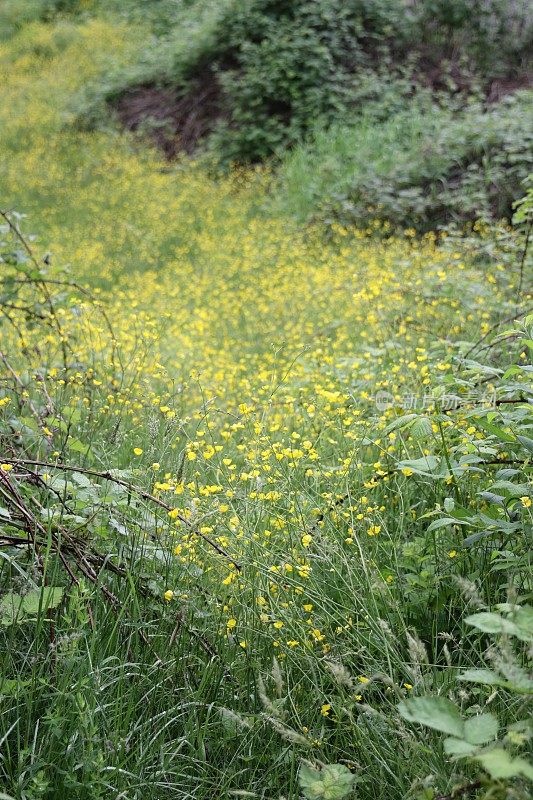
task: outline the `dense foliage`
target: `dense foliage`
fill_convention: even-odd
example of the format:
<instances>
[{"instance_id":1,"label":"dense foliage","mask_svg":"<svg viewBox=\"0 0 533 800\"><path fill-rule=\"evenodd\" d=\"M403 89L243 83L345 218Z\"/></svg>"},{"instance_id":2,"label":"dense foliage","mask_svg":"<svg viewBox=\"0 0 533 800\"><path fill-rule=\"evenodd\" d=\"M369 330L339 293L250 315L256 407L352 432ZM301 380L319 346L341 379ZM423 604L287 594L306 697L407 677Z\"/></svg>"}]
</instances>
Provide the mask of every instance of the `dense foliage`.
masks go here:
<instances>
[{"instance_id":1,"label":"dense foliage","mask_svg":"<svg viewBox=\"0 0 533 800\"><path fill-rule=\"evenodd\" d=\"M531 231L532 185L520 186L513 227L479 221L466 233L416 234L432 214L407 203L395 211L381 186L382 207L339 217L327 192L355 191L342 177L343 158L356 175L382 177L405 146L422 167L400 164L415 187L428 175L452 181L452 164L468 149L489 178L458 176L457 193L473 217L495 201L491 181L517 186L527 159L527 131L518 132L532 100L525 94L487 112L477 104L462 112L417 92L407 115L397 88L386 85L376 106L354 124L368 154L350 162L339 142L353 131L318 133L274 174L266 169L208 172L203 162L165 160L160 152L121 129L81 130L75 117L81 94L138 69L148 22L159 37L169 14L186 14L185 3L80 3L27 5L26 21L12 20L0 50L0 154L0 673L0 794L14 800L215 798L410 800L527 800L531 794L533 446ZM218 13L206 4L195 23L206 31ZM330 179L326 176L327 136L331 138Z\"/></svg>"},{"instance_id":2,"label":"dense foliage","mask_svg":"<svg viewBox=\"0 0 533 800\"><path fill-rule=\"evenodd\" d=\"M210 144L224 161L261 161L288 144L298 141L320 119L327 124L361 105L361 90L379 82L376 78L385 65L390 75L399 75L401 65L413 82L456 91L475 88L489 91L497 81L526 80L530 48L533 42L533 25L527 3L478 0L474 2L383 0L296 0L245 0L216 3L200 0L195 3L180 3L165 25L161 21L154 27L159 38L141 53L134 70L117 74L112 90L113 95L129 85L152 83L171 87L179 94L190 94L191 99L209 83L215 84L220 98L213 110Z\"/></svg>"},{"instance_id":3,"label":"dense foliage","mask_svg":"<svg viewBox=\"0 0 533 800\"><path fill-rule=\"evenodd\" d=\"M531 100L527 92L515 102L507 102L508 91L529 85L533 21L526 2L407 2L403 0L293 0L289 3L272 0L249 0L245 2L198 0L194 3L126 4L121 13L140 21L153 32L129 63L111 70L103 83L88 86L75 104L84 126L108 126L111 107L125 126L150 135L172 156L178 151L209 152L218 164L259 162L283 156L285 147L298 144L296 157L290 160L289 172L306 183L307 215L349 222L371 216L374 209L396 224L432 228L454 221L508 217L522 181L531 169ZM385 150L385 158L376 157L376 150Z\"/></svg>"},{"instance_id":4,"label":"dense foliage","mask_svg":"<svg viewBox=\"0 0 533 800\"><path fill-rule=\"evenodd\" d=\"M363 114L349 124L345 122L317 131L311 139L287 156L280 174L280 198L286 210L304 220L313 217L328 223L365 224L377 217L396 225L422 230L479 219L501 219L510 215L513 202L521 194L524 181L533 168L533 92L520 92L487 109L474 100L464 110L437 103L427 92L409 99L395 90L384 102L367 105Z\"/></svg>"}]
</instances>

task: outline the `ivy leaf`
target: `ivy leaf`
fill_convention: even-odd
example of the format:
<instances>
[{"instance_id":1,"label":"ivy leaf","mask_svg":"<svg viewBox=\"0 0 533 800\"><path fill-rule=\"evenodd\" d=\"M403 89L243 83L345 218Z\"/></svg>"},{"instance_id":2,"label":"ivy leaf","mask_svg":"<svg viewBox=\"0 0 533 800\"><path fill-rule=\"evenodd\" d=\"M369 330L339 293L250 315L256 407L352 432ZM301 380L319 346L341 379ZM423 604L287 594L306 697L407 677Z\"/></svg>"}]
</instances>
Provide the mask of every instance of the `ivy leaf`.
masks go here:
<instances>
[{"instance_id":1,"label":"ivy leaf","mask_svg":"<svg viewBox=\"0 0 533 800\"><path fill-rule=\"evenodd\" d=\"M399 712L403 718L411 722L418 723L461 739L464 735L464 724L457 707L445 697L417 697L405 700L398 705Z\"/></svg>"}]
</instances>

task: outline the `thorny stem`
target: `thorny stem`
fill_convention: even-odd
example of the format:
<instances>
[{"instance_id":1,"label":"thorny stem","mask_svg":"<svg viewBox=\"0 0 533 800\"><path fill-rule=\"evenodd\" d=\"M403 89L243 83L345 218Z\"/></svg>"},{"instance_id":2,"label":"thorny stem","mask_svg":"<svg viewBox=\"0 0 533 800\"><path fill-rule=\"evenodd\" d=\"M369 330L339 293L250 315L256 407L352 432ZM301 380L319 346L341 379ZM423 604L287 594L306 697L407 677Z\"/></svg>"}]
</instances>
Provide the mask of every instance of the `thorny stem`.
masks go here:
<instances>
[{"instance_id":1,"label":"thorny stem","mask_svg":"<svg viewBox=\"0 0 533 800\"><path fill-rule=\"evenodd\" d=\"M113 482L118 485L122 486L131 492L146 500L155 504L169 512L173 510L172 507L154 495L128 482L116 477L110 471L100 471L73 465L27 459L10 459L6 458L5 463L11 464L23 467L27 465L38 466L62 471L73 472L89 475ZM231 562L237 571L241 571L242 567L233 558L227 551L205 534L198 530L193 528L188 520L182 515L178 514L177 519L192 530L191 532L205 541L217 552Z\"/></svg>"}]
</instances>

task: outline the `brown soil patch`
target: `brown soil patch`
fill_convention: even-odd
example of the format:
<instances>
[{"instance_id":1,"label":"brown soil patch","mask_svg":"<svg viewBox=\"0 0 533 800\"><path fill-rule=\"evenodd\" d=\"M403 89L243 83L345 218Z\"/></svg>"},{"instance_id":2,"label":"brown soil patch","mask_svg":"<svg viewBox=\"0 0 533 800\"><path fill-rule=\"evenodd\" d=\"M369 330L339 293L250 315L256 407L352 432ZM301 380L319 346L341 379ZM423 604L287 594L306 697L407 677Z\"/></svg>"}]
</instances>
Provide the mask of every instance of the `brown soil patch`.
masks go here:
<instances>
[{"instance_id":1,"label":"brown soil patch","mask_svg":"<svg viewBox=\"0 0 533 800\"><path fill-rule=\"evenodd\" d=\"M487 95L487 100L489 103L498 102L505 96L522 89L529 89L533 88L533 74L524 74L524 75L514 78L496 80L491 83Z\"/></svg>"},{"instance_id":2,"label":"brown soil patch","mask_svg":"<svg viewBox=\"0 0 533 800\"><path fill-rule=\"evenodd\" d=\"M112 105L122 125L127 129L149 137L165 154L168 159L172 159L180 152L191 154L195 151L203 138L212 131L216 123L222 116L220 99L222 94L216 77L213 73L206 73L198 78L191 89L186 93L181 95L170 88L147 85L134 87L124 92Z\"/></svg>"},{"instance_id":3,"label":"brown soil patch","mask_svg":"<svg viewBox=\"0 0 533 800\"><path fill-rule=\"evenodd\" d=\"M148 137L171 161L181 152L192 155L202 141L214 128L217 122L226 117L223 94L216 74L209 67L196 77L190 89L181 94L171 87L152 84L136 86L125 91L110 103L124 128ZM420 57L418 75L421 83L434 89L445 89L450 78L454 81L458 92L469 94L471 77L464 74L457 64L447 62L445 69L443 63L426 54ZM532 74L523 74L513 78L494 80L487 89L486 98L488 103L498 102L505 96L521 89L533 87ZM282 107L272 110L279 115L289 117L290 109Z\"/></svg>"}]
</instances>

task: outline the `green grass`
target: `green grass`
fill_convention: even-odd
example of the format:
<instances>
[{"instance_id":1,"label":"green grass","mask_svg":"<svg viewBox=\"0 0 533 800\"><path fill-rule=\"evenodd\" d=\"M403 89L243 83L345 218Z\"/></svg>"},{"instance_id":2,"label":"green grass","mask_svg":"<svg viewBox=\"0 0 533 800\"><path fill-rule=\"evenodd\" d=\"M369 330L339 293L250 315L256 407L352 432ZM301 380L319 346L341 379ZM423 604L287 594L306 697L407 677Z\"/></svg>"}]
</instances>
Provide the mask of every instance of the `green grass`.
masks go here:
<instances>
[{"instance_id":1,"label":"green grass","mask_svg":"<svg viewBox=\"0 0 533 800\"><path fill-rule=\"evenodd\" d=\"M358 778L352 800L435 800L461 794L488 800L528 799L531 785L518 760L501 777L475 759L495 746L485 742L467 759L451 760L440 733L407 721L400 705L415 697L441 697L460 705L464 719L492 713L500 721L497 749L527 762L531 713L530 630L521 627L533 594L531 579L531 283L523 232L478 225L470 237L391 235L391 222L352 224L301 225L331 180L322 168L328 152L336 185L358 144L357 174L368 161L385 177L403 143L414 151L413 136L427 137L427 116L403 114L378 127L374 121L317 134L315 161L302 149L287 157L287 167L276 176L260 170L213 177L201 164L183 160L169 166L143 142L115 130L83 133L73 123L80 92L106 79L115 66L131 67L144 31L138 22L83 16L29 24L0 47L0 62L9 78L0 89L1 208L5 207L0 250L0 790L16 800L301 798L302 765L342 764ZM479 609L511 615L502 637L467 621ZM493 685L459 681L463 670L491 668ZM24 241L5 225L21 225Z\"/></svg>"}]
</instances>

